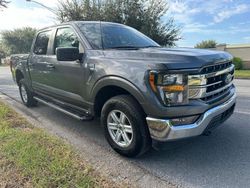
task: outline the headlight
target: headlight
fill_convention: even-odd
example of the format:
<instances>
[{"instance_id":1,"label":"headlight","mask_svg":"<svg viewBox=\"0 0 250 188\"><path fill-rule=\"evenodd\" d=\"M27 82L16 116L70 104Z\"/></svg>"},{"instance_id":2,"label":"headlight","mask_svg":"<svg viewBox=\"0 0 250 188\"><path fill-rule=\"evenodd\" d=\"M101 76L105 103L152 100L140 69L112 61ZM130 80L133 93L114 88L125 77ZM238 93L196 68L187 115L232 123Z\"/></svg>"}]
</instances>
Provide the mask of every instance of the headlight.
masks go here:
<instances>
[{"instance_id":1,"label":"headlight","mask_svg":"<svg viewBox=\"0 0 250 188\"><path fill-rule=\"evenodd\" d=\"M161 99L164 104L167 105L180 105L187 104L188 102L188 75L180 74L167 74L155 72L156 71L151 71L149 74L149 82L152 89Z\"/></svg>"}]
</instances>

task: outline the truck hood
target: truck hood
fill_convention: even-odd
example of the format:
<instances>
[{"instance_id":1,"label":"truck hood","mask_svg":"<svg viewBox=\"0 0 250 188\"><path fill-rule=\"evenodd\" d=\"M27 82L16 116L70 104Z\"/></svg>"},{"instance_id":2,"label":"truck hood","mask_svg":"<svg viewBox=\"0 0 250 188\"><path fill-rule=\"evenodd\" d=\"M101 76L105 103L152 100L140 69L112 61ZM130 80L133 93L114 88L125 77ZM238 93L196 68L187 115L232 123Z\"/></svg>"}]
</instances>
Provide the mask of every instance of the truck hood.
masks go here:
<instances>
[{"instance_id":1,"label":"truck hood","mask_svg":"<svg viewBox=\"0 0 250 188\"><path fill-rule=\"evenodd\" d=\"M230 54L222 51L208 50L188 48L143 48L145 49L133 50L104 50L104 54L106 58L114 58L118 60L128 61L132 61L147 64L150 68L155 69L167 69L171 70L178 69L196 69L205 66L220 62L229 61L233 58Z\"/></svg>"}]
</instances>

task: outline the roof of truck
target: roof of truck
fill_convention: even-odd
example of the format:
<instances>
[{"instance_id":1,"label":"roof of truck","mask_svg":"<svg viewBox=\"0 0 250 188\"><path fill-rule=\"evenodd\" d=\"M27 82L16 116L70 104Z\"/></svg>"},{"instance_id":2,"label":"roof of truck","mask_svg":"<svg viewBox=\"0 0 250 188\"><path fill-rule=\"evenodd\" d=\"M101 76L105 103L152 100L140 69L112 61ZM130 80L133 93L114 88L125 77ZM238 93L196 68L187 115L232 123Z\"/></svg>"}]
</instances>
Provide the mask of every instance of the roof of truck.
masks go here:
<instances>
[{"instance_id":1,"label":"roof of truck","mask_svg":"<svg viewBox=\"0 0 250 188\"><path fill-rule=\"evenodd\" d=\"M55 27L66 25L74 25L78 23L94 23L109 24L117 25L121 25L125 26L123 24L112 22L98 21L69 21L71 22L66 22L59 24L53 25L46 27L45 27L41 29L39 29L39 31L41 30L45 30L50 28Z\"/></svg>"}]
</instances>

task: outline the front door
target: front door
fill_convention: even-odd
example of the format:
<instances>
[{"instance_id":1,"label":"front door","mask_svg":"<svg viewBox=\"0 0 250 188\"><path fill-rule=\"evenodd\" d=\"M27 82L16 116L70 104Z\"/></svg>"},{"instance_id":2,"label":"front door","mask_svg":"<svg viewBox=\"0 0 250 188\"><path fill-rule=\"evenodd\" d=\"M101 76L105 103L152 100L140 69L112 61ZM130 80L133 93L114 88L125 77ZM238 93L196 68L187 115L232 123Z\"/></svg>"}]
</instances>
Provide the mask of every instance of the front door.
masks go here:
<instances>
[{"instance_id":1,"label":"front door","mask_svg":"<svg viewBox=\"0 0 250 188\"><path fill-rule=\"evenodd\" d=\"M80 60L74 61L57 61L56 54L56 48L61 47L78 47L80 52L80 53L84 54L84 49L80 43L78 38L73 28L69 27L62 27L57 29L54 40L53 45L53 54L50 56L48 61L53 65L52 70L54 71L50 71L50 82L48 86L52 92L51 94L57 98L61 99L63 101L79 106L84 107L84 101L82 96L84 95L85 79L84 58L81 62Z\"/></svg>"}]
</instances>

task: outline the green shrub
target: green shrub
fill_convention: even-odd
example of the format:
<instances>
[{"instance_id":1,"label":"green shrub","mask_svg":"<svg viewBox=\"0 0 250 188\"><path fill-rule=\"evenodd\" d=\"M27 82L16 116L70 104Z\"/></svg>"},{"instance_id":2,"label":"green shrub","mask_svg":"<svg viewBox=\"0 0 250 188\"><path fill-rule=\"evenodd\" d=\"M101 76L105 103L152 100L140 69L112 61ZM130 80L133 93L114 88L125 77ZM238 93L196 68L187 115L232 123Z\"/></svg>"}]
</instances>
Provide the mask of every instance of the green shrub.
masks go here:
<instances>
[{"instance_id":1,"label":"green shrub","mask_svg":"<svg viewBox=\"0 0 250 188\"><path fill-rule=\"evenodd\" d=\"M233 60L233 64L235 65L235 69L238 70L242 70L243 68L243 63L242 59L238 57L234 57Z\"/></svg>"}]
</instances>

